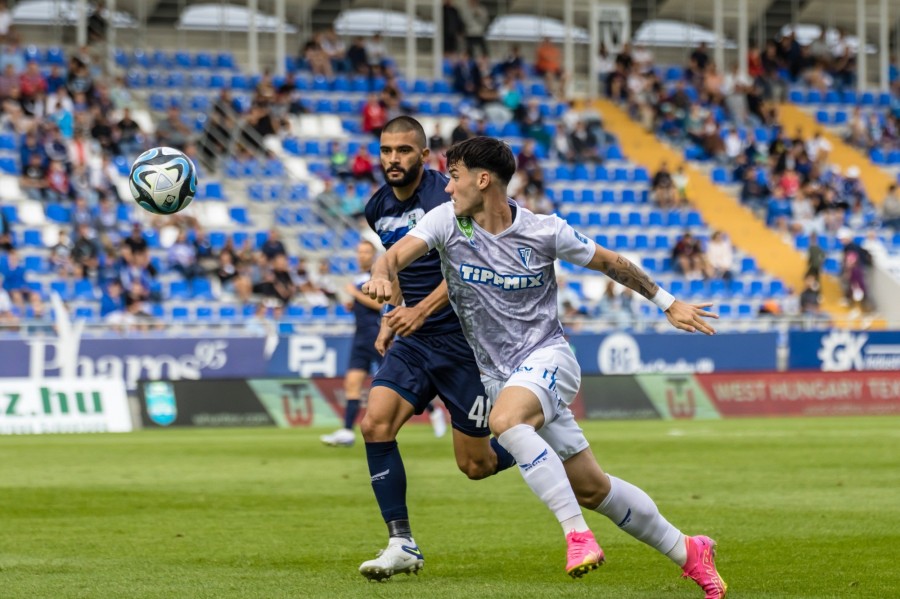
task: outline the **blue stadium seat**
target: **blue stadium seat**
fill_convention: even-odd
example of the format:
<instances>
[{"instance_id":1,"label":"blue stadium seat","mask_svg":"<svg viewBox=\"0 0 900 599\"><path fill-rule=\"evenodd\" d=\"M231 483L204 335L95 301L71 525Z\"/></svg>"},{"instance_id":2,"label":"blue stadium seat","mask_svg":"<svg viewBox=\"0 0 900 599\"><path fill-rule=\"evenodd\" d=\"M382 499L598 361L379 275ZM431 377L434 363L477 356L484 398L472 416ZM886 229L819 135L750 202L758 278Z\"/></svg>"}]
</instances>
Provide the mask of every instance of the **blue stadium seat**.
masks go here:
<instances>
[{"instance_id":1,"label":"blue stadium seat","mask_svg":"<svg viewBox=\"0 0 900 599\"><path fill-rule=\"evenodd\" d=\"M597 227L602 226L602 214L598 212L593 212L588 213L587 226L592 227Z\"/></svg>"},{"instance_id":2,"label":"blue stadium seat","mask_svg":"<svg viewBox=\"0 0 900 599\"><path fill-rule=\"evenodd\" d=\"M565 219L568 224L573 227L580 227L582 224L582 216L580 212L571 212L566 215Z\"/></svg>"},{"instance_id":3,"label":"blue stadium seat","mask_svg":"<svg viewBox=\"0 0 900 599\"><path fill-rule=\"evenodd\" d=\"M670 293L676 296L680 296L684 294L685 286L683 280L679 279L675 279L670 282L669 289Z\"/></svg>"},{"instance_id":4,"label":"blue stadium seat","mask_svg":"<svg viewBox=\"0 0 900 599\"><path fill-rule=\"evenodd\" d=\"M616 202L614 191L610 189L601 189L601 203L606 204L610 204Z\"/></svg>"},{"instance_id":5,"label":"blue stadium seat","mask_svg":"<svg viewBox=\"0 0 900 599\"><path fill-rule=\"evenodd\" d=\"M586 181L590 179L586 165L582 164L576 164L573 169L572 176L573 174L573 180L578 181Z\"/></svg>"},{"instance_id":6,"label":"blue stadium seat","mask_svg":"<svg viewBox=\"0 0 900 599\"><path fill-rule=\"evenodd\" d=\"M604 182L609 181L609 177L607 169L601 165L597 165L594 170L594 175L593 179L598 182Z\"/></svg>"},{"instance_id":7,"label":"blue stadium seat","mask_svg":"<svg viewBox=\"0 0 900 599\"><path fill-rule=\"evenodd\" d=\"M50 220L55 222L68 224L71 219L71 212L69 208L61 204L51 203L46 206L46 217Z\"/></svg>"},{"instance_id":8,"label":"blue stadium seat","mask_svg":"<svg viewBox=\"0 0 900 599\"><path fill-rule=\"evenodd\" d=\"M224 198L222 184L217 181L209 181L200 187L198 195L201 199L215 200L221 200Z\"/></svg>"},{"instance_id":9,"label":"blue stadium seat","mask_svg":"<svg viewBox=\"0 0 900 599\"><path fill-rule=\"evenodd\" d=\"M224 232L220 231L210 231L209 233L208 240L213 250L217 251L223 248L227 241L227 236ZM230 209L234 210L235 208Z\"/></svg>"},{"instance_id":10,"label":"blue stadium seat","mask_svg":"<svg viewBox=\"0 0 900 599\"><path fill-rule=\"evenodd\" d=\"M718 313L721 318L730 318L732 315L732 305L725 303L718 305L717 309Z\"/></svg>"},{"instance_id":11,"label":"blue stadium seat","mask_svg":"<svg viewBox=\"0 0 900 599\"><path fill-rule=\"evenodd\" d=\"M562 189L561 198L561 203L575 203L576 199L575 198L575 190L568 188L563 190Z\"/></svg>"},{"instance_id":12,"label":"blue stadium seat","mask_svg":"<svg viewBox=\"0 0 900 599\"><path fill-rule=\"evenodd\" d=\"M23 236L23 245L28 246L39 247L43 247L41 232L40 230L32 229L25 229Z\"/></svg>"},{"instance_id":13,"label":"blue stadium seat","mask_svg":"<svg viewBox=\"0 0 900 599\"><path fill-rule=\"evenodd\" d=\"M745 295L745 285L743 281L737 279L733 279L729 286L729 291L731 295L737 297L741 297Z\"/></svg>"},{"instance_id":14,"label":"blue stadium seat","mask_svg":"<svg viewBox=\"0 0 900 599\"><path fill-rule=\"evenodd\" d=\"M659 250L670 250L671 246L670 238L666 235L654 235L654 249Z\"/></svg>"},{"instance_id":15,"label":"blue stadium seat","mask_svg":"<svg viewBox=\"0 0 900 599\"><path fill-rule=\"evenodd\" d=\"M653 210L648 213L647 224L650 227L662 227L664 223L663 218L663 213L658 210Z\"/></svg>"},{"instance_id":16,"label":"blue stadium seat","mask_svg":"<svg viewBox=\"0 0 900 599\"><path fill-rule=\"evenodd\" d=\"M566 165L558 165L554 171L554 177L556 181L572 181L572 172L570 168Z\"/></svg>"},{"instance_id":17,"label":"blue stadium seat","mask_svg":"<svg viewBox=\"0 0 900 599\"><path fill-rule=\"evenodd\" d=\"M712 172L712 178L714 183L719 184L726 184L730 182L730 177L727 170L723 167L715 167Z\"/></svg>"},{"instance_id":18,"label":"blue stadium seat","mask_svg":"<svg viewBox=\"0 0 900 599\"><path fill-rule=\"evenodd\" d=\"M201 300L214 300L215 298L213 294L210 282L206 277L196 277L191 282L191 294L194 299Z\"/></svg>"},{"instance_id":19,"label":"blue stadium seat","mask_svg":"<svg viewBox=\"0 0 900 599\"><path fill-rule=\"evenodd\" d=\"M816 122L820 124L828 124L830 121L830 117L828 112L824 110L817 110L815 114Z\"/></svg>"},{"instance_id":20,"label":"blue stadium seat","mask_svg":"<svg viewBox=\"0 0 900 599\"><path fill-rule=\"evenodd\" d=\"M742 304L738 304L737 311L737 316L741 318L747 318L753 316L753 309L752 305L744 303L740 303Z\"/></svg>"},{"instance_id":21,"label":"blue stadium seat","mask_svg":"<svg viewBox=\"0 0 900 599\"><path fill-rule=\"evenodd\" d=\"M237 309L235 305L229 305L219 305L218 316L220 320L228 321L232 321L237 319Z\"/></svg>"},{"instance_id":22,"label":"blue stadium seat","mask_svg":"<svg viewBox=\"0 0 900 599\"><path fill-rule=\"evenodd\" d=\"M238 224L245 225L249 224L249 217L248 212L246 207L242 206L232 206L229 210L229 214L232 221Z\"/></svg>"},{"instance_id":23,"label":"blue stadium seat","mask_svg":"<svg viewBox=\"0 0 900 599\"><path fill-rule=\"evenodd\" d=\"M790 102L796 104L803 104L805 99L803 92L799 90L791 90L788 97Z\"/></svg>"},{"instance_id":24,"label":"blue stadium seat","mask_svg":"<svg viewBox=\"0 0 900 599\"><path fill-rule=\"evenodd\" d=\"M98 293L90 279L79 279L74 283L73 298L76 300L90 301L98 299Z\"/></svg>"},{"instance_id":25,"label":"blue stadium seat","mask_svg":"<svg viewBox=\"0 0 900 599\"><path fill-rule=\"evenodd\" d=\"M624 160L624 156L621 149L618 145L611 145L607 147L605 154L605 160Z\"/></svg>"},{"instance_id":26,"label":"blue stadium seat","mask_svg":"<svg viewBox=\"0 0 900 599\"><path fill-rule=\"evenodd\" d=\"M189 309L185 306L174 306L171 311L171 318L176 321L187 321L189 318Z\"/></svg>"},{"instance_id":27,"label":"blue stadium seat","mask_svg":"<svg viewBox=\"0 0 900 599\"><path fill-rule=\"evenodd\" d=\"M646 271L652 274L658 272L657 260L653 257L643 257L641 260L641 267Z\"/></svg>"},{"instance_id":28,"label":"blue stadium seat","mask_svg":"<svg viewBox=\"0 0 900 599\"><path fill-rule=\"evenodd\" d=\"M82 305L75 308L74 317L80 320L86 320L90 321L96 318L96 314L94 308L88 305Z\"/></svg>"},{"instance_id":29,"label":"blue stadium seat","mask_svg":"<svg viewBox=\"0 0 900 599\"><path fill-rule=\"evenodd\" d=\"M781 280L775 279L770 282L769 287L769 295L773 297L781 297L786 294L786 290L784 285Z\"/></svg>"},{"instance_id":30,"label":"blue stadium seat","mask_svg":"<svg viewBox=\"0 0 900 599\"><path fill-rule=\"evenodd\" d=\"M215 67L222 69L235 69L235 63L233 55L230 53L225 52L221 52L216 55L215 62Z\"/></svg>"},{"instance_id":31,"label":"blue stadium seat","mask_svg":"<svg viewBox=\"0 0 900 599\"><path fill-rule=\"evenodd\" d=\"M622 226L622 214L616 211L612 211L607 214L607 226L613 227Z\"/></svg>"},{"instance_id":32,"label":"blue stadium seat","mask_svg":"<svg viewBox=\"0 0 900 599\"><path fill-rule=\"evenodd\" d=\"M205 305L201 305L196 308L195 315L195 319L202 321L209 321L213 319L213 311L211 306Z\"/></svg>"},{"instance_id":33,"label":"blue stadium seat","mask_svg":"<svg viewBox=\"0 0 900 599\"><path fill-rule=\"evenodd\" d=\"M20 174L19 168L17 164L16 159L10 156L0 156L0 172L5 174L16 175Z\"/></svg>"},{"instance_id":34,"label":"blue stadium seat","mask_svg":"<svg viewBox=\"0 0 900 599\"><path fill-rule=\"evenodd\" d=\"M634 189L627 188L622 190L621 198L622 203L629 204L634 204L637 200L637 196Z\"/></svg>"},{"instance_id":35,"label":"blue stadium seat","mask_svg":"<svg viewBox=\"0 0 900 599\"><path fill-rule=\"evenodd\" d=\"M187 282L183 280L172 280L169 284L167 299L183 299L185 300L190 299L190 294Z\"/></svg>"},{"instance_id":36,"label":"blue stadium seat","mask_svg":"<svg viewBox=\"0 0 900 599\"><path fill-rule=\"evenodd\" d=\"M38 255L26 255L22 262L26 271L30 273L40 274L46 272L47 270L43 257ZM0 270L0 274L5 270L6 264Z\"/></svg>"},{"instance_id":37,"label":"blue stadium seat","mask_svg":"<svg viewBox=\"0 0 900 599\"><path fill-rule=\"evenodd\" d=\"M641 227L643 224L643 214L639 212L632 211L627 213L627 222L628 226L637 227Z\"/></svg>"},{"instance_id":38,"label":"blue stadium seat","mask_svg":"<svg viewBox=\"0 0 900 599\"><path fill-rule=\"evenodd\" d=\"M618 250L627 249L631 248L631 241L628 235L624 234L617 234L614 238L614 248Z\"/></svg>"},{"instance_id":39,"label":"blue stadium seat","mask_svg":"<svg viewBox=\"0 0 900 599\"><path fill-rule=\"evenodd\" d=\"M666 218L666 226L679 228L684 226L684 224L681 212L676 210L672 210L667 213Z\"/></svg>"},{"instance_id":40,"label":"blue stadium seat","mask_svg":"<svg viewBox=\"0 0 900 599\"><path fill-rule=\"evenodd\" d=\"M643 167L636 167L633 172L633 181L639 183L647 183L650 181L649 172Z\"/></svg>"},{"instance_id":41,"label":"blue stadium seat","mask_svg":"<svg viewBox=\"0 0 900 599\"><path fill-rule=\"evenodd\" d=\"M757 272L757 266L754 257L744 257L741 261L741 273L748 274Z\"/></svg>"},{"instance_id":42,"label":"blue stadium seat","mask_svg":"<svg viewBox=\"0 0 900 599\"><path fill-rule=\"evenodd\" d=\"M580 199L582 203L592 204L596 202L595 193L593 189L582 189Z\"/></svg>"},{"instance_id":43,"label":"blue stadium seat","mask_svg":"<svg viewBox=\"0 0 900 599\"><path fill-rule=\"evenodd\" d=\"M643 234L637 234L634 236L633 247L634 250L647 250L649 247L649 239L647 235Z\"/></svg>"},{"instance_id":44,"label":"blue stadium seat","mask_svg":"<svg viewBox=\"0 0 900 599\"><path fill-rule=\"evenodd\" d=\"M693 211L688 212L685 225L688 227L703 227L701 216L699 212Z\"/></svg>"}]
</instances>

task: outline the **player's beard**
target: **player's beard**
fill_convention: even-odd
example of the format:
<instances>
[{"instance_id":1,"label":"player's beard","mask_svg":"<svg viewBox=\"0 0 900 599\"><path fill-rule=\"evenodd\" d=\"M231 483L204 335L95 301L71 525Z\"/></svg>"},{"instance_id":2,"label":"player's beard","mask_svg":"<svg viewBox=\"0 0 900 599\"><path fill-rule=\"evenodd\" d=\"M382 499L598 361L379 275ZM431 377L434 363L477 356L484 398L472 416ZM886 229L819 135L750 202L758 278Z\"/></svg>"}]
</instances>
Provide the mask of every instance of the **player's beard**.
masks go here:
<instances>
[{"instance_id":1,"label":"player's beard","mask_svg":"<svg viewBox=\"0 0 900 599\"><path fill-rule=\"evenodd\" d=\"M418 177L424 166L424 160L420 157L411 169L402 169L402 167L392 167L389 169L384 169L382 166L385 177L385 181L389 186L399 188L406 187L412 184L416 179ZM388 177L388 170L399 170L404 175L398 180L392 179Z\"/></svg>"}]
</instances>

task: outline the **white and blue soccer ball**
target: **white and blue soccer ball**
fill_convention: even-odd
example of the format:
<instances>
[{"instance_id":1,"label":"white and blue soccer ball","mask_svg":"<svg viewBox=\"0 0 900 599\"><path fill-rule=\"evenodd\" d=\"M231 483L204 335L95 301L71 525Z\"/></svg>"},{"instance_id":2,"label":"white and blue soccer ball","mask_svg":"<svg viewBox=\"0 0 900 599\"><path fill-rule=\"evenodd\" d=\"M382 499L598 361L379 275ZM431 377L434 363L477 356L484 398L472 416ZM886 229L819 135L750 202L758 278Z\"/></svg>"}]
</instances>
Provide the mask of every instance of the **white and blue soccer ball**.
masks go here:
<instances>
[{"instance_id":1,"label":"white and blue soccer ball","mask_svg":"<svg viewBox=\"0 0 900 599\"><path fill-rule=\"evenodd\" d=\"M197 188L196 170L192 161L182 151L169 147L157 147L144 152L133 163L129 178L129 186L134 200L143 208L152 213L166 215L175 213L187 207L193 199Z\"/></svg>"}]
</instances>

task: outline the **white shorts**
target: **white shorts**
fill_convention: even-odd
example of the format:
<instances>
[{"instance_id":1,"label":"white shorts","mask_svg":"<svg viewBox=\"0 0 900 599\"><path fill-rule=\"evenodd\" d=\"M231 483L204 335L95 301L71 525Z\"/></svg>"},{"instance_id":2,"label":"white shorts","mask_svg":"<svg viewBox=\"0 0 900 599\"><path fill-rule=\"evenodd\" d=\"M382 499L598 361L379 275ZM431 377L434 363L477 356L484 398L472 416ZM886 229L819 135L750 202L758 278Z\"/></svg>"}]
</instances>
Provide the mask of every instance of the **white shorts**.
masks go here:
<instances>
[{"instance_id":1,"label":"white shorts","mask_svg":"<svg viewBox=\"0 0 900 599\"><path fill-rule=\"evenodd\" d=\"M544 417L544 424L537 432L564 461L582 451L590 446L569 407L575 398L580 386L581 372L580 367L568 344L543 347L530 354L508 379L502 381L482 374L482 381L492 406L502 390L509 386L525 387L534 393L540 402Z\"/></svg>"}]
</instances>

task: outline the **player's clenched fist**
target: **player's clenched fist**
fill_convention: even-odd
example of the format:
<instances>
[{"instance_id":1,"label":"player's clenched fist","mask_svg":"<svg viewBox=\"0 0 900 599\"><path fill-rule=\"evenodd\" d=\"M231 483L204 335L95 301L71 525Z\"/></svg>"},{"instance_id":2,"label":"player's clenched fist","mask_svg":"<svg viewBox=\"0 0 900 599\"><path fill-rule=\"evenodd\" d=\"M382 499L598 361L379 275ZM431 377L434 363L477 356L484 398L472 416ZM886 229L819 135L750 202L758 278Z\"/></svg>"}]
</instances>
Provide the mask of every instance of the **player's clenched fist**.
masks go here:
<instances>
[{"instance_id":1,"label":"player's clenched fist","mask_svg":"<svg viewBox=\"0 0 900 599\"><path fill-rule=\"evenodd\" d=\"M388 279L382 278L372 278L362 286L362 292L372 298L380 302L388 301L391 298L393 290L393 285Z\"/></svg>"}]
</instances>

